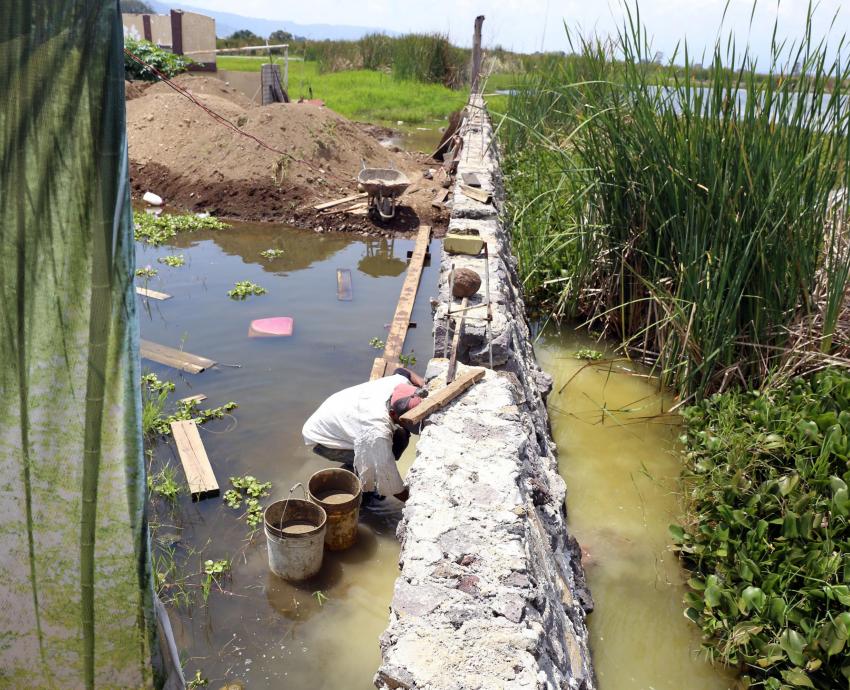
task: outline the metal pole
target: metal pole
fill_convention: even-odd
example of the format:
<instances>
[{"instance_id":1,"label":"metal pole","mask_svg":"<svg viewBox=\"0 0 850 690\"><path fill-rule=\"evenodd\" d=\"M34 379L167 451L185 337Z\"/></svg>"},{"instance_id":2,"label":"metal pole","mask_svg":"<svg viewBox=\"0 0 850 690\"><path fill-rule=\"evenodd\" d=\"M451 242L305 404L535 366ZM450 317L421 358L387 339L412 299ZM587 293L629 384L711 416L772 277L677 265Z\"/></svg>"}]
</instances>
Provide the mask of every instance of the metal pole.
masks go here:
<instances>
[{"instance_id":1,"label":"metal pole","mask_svg":"<svg viewBox=\"0 0 850 690\"><path fill-rule=\"evenodd\" d=\"M284 49L284 75L283 79L284 85L284 90L288 93L288 51L289 47L287 44Z\"/></svg>"}]
</instances>

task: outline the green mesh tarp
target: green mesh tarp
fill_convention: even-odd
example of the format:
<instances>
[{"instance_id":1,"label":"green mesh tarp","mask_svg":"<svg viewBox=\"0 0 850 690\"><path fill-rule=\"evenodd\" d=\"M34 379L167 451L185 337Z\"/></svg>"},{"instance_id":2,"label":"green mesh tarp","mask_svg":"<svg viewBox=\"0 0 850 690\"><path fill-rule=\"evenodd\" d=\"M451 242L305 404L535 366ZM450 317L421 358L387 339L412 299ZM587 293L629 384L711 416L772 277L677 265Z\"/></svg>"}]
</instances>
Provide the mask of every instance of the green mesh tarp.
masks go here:
<instances>
[{"instance_id":1,"label":"green mesh tarp","mask_svg":"<svg viewBox=\"0 0 850 690\"><path fill-rule=\"evenodd\" d=\"M137 688L162 684L155 653L157 649L147 535L141 438L137 330L131 279L134 260L128 179L123 86L122 28L116 0L1 0L0 13L0 688Z\"/></svg>"}]
</instances>

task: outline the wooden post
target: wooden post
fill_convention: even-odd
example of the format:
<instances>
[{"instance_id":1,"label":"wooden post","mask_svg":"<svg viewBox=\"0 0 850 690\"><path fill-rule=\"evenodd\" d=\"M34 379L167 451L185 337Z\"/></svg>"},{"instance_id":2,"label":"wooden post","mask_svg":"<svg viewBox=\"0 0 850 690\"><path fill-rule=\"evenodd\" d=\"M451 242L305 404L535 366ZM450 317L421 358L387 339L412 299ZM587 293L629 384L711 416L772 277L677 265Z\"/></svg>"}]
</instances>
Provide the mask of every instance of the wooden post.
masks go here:
<instances>
[{"instance_id":1,"label":"wooden post","mask_svg":"<svg viewBox=\"0 0 850 690\"><path fill-rule=\"evenodd\" d=\"M480 77L482 64L481 47L481 30L484 19L484 15L480 15L475 18L474 28L472 58L471 73L471 90L472 94L480 94Z\"/></svg>"},{"instance_id":2,"label":"wooden post","mask_svg":"<svg viewBox=\"0 0 850 690\"><path fill-rule=\"evenodd\" d=\"M170 16L172 39L172 52L177 55L183 55L183 36L182 25L183 11L171 9L170 12Z\"/></svg>"}]
</instances>

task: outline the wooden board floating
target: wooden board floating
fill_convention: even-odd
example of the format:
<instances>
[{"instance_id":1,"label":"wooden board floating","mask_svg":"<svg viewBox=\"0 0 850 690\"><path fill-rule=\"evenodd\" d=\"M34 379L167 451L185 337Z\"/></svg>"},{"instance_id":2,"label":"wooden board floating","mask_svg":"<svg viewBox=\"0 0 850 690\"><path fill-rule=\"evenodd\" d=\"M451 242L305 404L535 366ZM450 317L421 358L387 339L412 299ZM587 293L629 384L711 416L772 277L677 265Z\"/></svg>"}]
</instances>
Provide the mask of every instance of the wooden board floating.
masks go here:
<instances>
[{"instance_id":1,"label":"wooden board floating","mask_svg":"<svg viewBox=\"0 0 850 690\"><path fill-rule=\"evenodd\" d=\"M365 198L368 196L365 192L356 194L332 201L319 204L313 207L315 210L320 211L350 202Z\"/></svg>"},{"instance_id":2,"label":"wooden board floating","mask_svg":"<svg viewBox=\"0 0 850 690\"><path fill-rule=\"evenodd\" d=\"M180 399L179 402L183 403L194 402L201 402L207 399L207 396L204 394L198 394L196 395L188 396Z\"/></svg>"},{"instance_id":3,"label":"wooden board floating","mask_svg":"<svg viewBox=\"0 0 850 690\"><path fill-rule=\"evenodd\" d=\"M219 486L209 462L208 457L199 434L196 421L177 421L171 423L172 434L175 441L193 501L219 495Z\"/></svg>"},{"instance_id":4,"label":"wooden board floating","mask_svg":"<svg viewBox=\"0 0 850 690\"><path fill-rule=\"evenodd\" d=\"M341 301L351 301L353 298L353 292L351 272L349 269L337 269L337 298Z\"/></svg>"},{"instance_id":5,"label":"wooden board floating","mask_svg":"<svg viewBox=\"0 0 850 690\"><path fill-rule=\"evenodd\" d=\"M166 293L160 292L137 286L135 288L136 293L140 295L151 299L162 300L166 300L171 298L172 296Z\"/></svg>"},{"instance_id":6,"label":"wooden board floating","mask_svg":"<svg viewBox=\"0 0 850 690\"><path fill-rule=\"evenodd\" d=\"M401 420L414 424L422 422L426 417L440 409L456 398L482 378L486 370L479 368L467 372L448 385L431 394L417 406L402 415Z\"/></svg>"},{"instance_id":7,"label":"wooden board floating","mask_svg":"<svg viewBox=\"0 0 850 690\"><path fill-rule=\"evenodd\" d=\"M414 250L411 257L395 314L386 341L384 352L382 358L388 362L397 362L403 350L404 343L409 325L430 240L431 226L423 225L419 229ZM376 370L374 366L370 379L381 378L375 375Z\"/></svg>"},{"instance_id":8,"label":"wooden board floating","mask_svg":"<svg viewBox=\"0 0 850 690\"><path fill-rule=\"evenodd\" d=\"M213 360L184 352L180 350L141 339L140 344L140 357L190 373L199 373L217 364Z\"/></svg>"}]
</instances>

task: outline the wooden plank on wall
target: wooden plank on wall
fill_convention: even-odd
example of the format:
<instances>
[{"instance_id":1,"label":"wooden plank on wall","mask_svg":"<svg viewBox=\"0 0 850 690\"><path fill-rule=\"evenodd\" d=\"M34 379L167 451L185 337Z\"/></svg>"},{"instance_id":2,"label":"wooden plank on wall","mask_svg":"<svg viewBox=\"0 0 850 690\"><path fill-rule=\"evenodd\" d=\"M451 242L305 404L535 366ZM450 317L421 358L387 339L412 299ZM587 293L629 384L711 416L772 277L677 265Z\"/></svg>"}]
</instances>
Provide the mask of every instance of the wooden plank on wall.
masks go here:
<instances>
[{"instance_id":1,"label":"wooden plank on wall","mask_svg":"<svg viewBox=\"0 0 850 690\"><path fill-rule=\"evenodd\" d=\"M337 298L341 301L351 301L353 298L353 292L351 271L348 269L337 269Z\"/></svg>"},{"instance_id":2,"label":"wooden plank on wall","mask_svg":"<svg viewBox=\"0 0 850 690\"><path fill-rule=\"evenodd\" d=\"M490 200L491 195L487 192L461 183L460 189L464 195L486 205Z\"/></svg>"},{"instance_id":3,"label":"wooden plank on wall","mask_svg":"<svg viewBox=\"0 0 850 690\"><path fill-rule=\"evenodd\" d=\"M166 300L171 298L172 296L166 293L160 292L137 286L136 286L135 290L138 295L149 298L159 300Z\"/></svg>"},{"instance_id":4,"label":"wooden plank on wall","mask_svg":"<svg viewBox=\"0 0 850 690\"><path fill-rule=\"evenodd\" d=\"M140 344L141 357L147 359L191 373L199 373L216 364L213 360L184 352L180 350L141 339Z\"/></svg>"},{"instance_id":5,"label":"wooden plank on wall","mask_svg":"<svg viewBox=\"0 0 850 690\"><path fill-rule=\"evenodd\" d=\"M485 373L484 369L478 368L465 373L448 385L431 394L420 404L402 416L401 420L413 424L417 424L424 420L427 416L440 409L453 400L483 377Z\"/></svg>"},{"instance_id":6,"label":"wooden plank on wall","mask_svg":"<svg viewBox=\"0 0 850 690\"><path fill-rule=\"evenodd\" d=\"M170 426L186 477L190 492L193 500L199 500L219 494L219 486L209 462L208 457L199 434L196 421L191 420L172 422Z\"/></svg>"}]
</instances>

